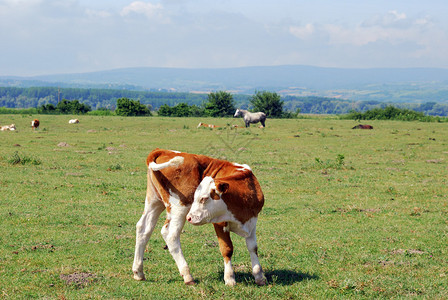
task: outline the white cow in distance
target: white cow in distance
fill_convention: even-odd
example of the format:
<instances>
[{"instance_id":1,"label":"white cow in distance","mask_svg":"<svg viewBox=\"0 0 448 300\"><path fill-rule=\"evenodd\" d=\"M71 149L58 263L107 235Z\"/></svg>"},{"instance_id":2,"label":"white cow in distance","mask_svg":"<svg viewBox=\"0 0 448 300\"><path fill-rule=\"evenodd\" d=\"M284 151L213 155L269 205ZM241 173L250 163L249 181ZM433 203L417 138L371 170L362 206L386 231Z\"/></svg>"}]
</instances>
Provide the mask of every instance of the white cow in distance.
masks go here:
<instances>
[{"instance_id":1,"label":"white cow in distance","mask_svg":"<svg viewBox=\"0 0 448 300\"><path fill-rule=\"evenodd\" d=\"M15 124L10 124L12 125L7 125L1 126L0 130L3 131L12 131L16 130L16 128Z\"/></svg>"},{"instance_id":2,"label":"white cow in distance","mask_svg":"<svg viewBox=\"0 0 448 300\"><path fill-rule=\"evenodd\" d=\"M79 120L77 119L70 119L68 123L71 124L78 124L79 122Z\"/></svg>"}]
</instances>

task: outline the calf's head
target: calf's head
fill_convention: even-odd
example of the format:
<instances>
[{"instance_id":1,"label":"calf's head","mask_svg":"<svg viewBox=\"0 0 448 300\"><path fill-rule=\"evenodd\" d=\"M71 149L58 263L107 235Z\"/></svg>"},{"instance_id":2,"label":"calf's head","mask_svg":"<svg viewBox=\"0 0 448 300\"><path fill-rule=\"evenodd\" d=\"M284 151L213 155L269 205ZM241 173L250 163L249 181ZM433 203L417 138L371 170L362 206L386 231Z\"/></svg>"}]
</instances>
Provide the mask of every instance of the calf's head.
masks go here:
<instances>
[{"instance_id":1,"label":"calf's head","mask_svg":"<svg viewBox=\"0 0 448 300\"><path fill-rule=\"evenodd\" d=\"M216 182L212 177L205 177L199 185L194 194L194 201L186 218L192 225L202 225L208 223L216 223L226 221L222 219L228 211L227 206L222 197L223 194L227 192L229 188L229 184L225 182Z\"/></svg>"}]
</instances>

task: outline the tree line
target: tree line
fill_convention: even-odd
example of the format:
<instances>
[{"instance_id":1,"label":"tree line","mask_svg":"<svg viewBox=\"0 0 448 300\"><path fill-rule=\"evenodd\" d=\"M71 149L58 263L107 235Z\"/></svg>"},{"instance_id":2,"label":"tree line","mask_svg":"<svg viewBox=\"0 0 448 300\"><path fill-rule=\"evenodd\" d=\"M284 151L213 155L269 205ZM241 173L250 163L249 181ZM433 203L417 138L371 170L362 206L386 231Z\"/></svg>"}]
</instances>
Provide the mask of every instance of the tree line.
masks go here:
<instances>
[{"instance_id":1,"label":"tree line","mask_svg":"<svg viewBox=\"0 0 448 300\"><path fill-rule=\"evenodd\" d=\"M183 117L201 116L218 117L225 117L232 116L236 110L235 101L232 94L223 91L209 93L207 100L201 105L189 105L186 103L180 103L174 106L170 106L166 104L162 105L158 110L158 116ZM264 91L265 92L258 92L250 98L250 102L255 110L265 112L267 116L272 118L291 117L288 113L283 111L283 102L278 94ZM91 107L76 100L71 101L64 99L56 105L51 104L45 104L38 107L37 112L41 114L84 114L91 111ZM116 104L116 108L112 114L123 116L151 116L151 106L142 104L139 100L134 100L126 98L119 98ZM101 109L95 114L104 114L111 110Z\"/></svg>"},{"instance_id":2,"label":"tree line","mask_svg":"<svg viewBox=\"0 0 448 300\"><path fill-rule=\"evenodd\" d=\"M236 110L236 104L233 98L233 94L223 91L209 93L206 102L201 106L193 105L189 105L185 103L180 103L174 106L162 105L158 111L158 115L164 116L185 117L203 116L214 117L224 117L233 116ZM260 111L265 112L268 117L273 118L290 118L297 115L286 111L285 112L283 107L284 103L279 94L266 91L258 91L248 99L253 111Z\"/></svg>"},{"instance_id":3,"label":"tree line","mask_svg":"<svg viewBox=\"0 0 448 300\"><path fill-rule=\"evenodd\" d=\"M103 89L59 88L51 87L33 87L29 88L7 87L0 87L0 107L7 108L36 108L51 104L55 107L64 99L70 101L78 100L78 102L88 106L97 113L109 114L117 109L117 99L126 98L136 101L152 110L160 110L164 115L181 116L194 116L214 114L212 106L205 110L204 105L209 102L209 94L205 94L125 90ZM377 108L384 108L391 105L400 108L405 108L424 113L425 115L442 116L448 116L448 103L427 102L421 103L389 103L374 101L354 101L324 97L308 96L281 96L283 116L292 116L298 112L310 114L346 114L352 111L363 112ZM235 107L246 109L257 110L251 101L254 96L233 94L233 102ZM269 105L258 110L271 109ZM277 115L273 111L271 115Z\"/></svg>"}]
</instances>

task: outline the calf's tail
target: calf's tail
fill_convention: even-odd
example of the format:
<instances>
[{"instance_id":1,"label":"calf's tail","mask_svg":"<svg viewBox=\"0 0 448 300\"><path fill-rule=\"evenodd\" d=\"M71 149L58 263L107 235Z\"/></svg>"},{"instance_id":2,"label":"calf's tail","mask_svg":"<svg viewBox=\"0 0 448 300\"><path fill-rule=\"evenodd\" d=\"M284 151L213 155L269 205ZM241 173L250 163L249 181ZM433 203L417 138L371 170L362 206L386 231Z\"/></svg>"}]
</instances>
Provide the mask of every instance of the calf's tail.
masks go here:
<instances>
[{"instance_id":1,"label":"calf's tail","mask_svg":"<svg viewBox=\"0 0 448 300\"><path fill-rule=\"evenodd\" d=\"M158 164L157 163L153 161L154 162L149 163L148 168L152 170L153 171L159 171L168 167L176 167L180 165L184 162L184 157L180 156L176 156L167 162Z\"/></svg>"}]
</instances>

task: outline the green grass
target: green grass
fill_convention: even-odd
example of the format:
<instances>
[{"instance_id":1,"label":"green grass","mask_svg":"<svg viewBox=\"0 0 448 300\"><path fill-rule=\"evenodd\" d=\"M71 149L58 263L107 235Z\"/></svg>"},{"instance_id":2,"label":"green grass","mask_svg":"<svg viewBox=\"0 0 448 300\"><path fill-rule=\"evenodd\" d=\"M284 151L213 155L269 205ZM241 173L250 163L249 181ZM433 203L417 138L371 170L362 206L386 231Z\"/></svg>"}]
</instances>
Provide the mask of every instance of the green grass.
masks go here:
<instances>
[{"instance_id":1,"label":"green grass","mask_svg":"<svg viewBox=\"0 0 448 300\"><path fill-rule=\"evenodd\" d=\"M2 115L0 124L16 124L18 132L0 132L0 296L5 299L28 298L73 299L105 298L190 299L361 298L417 298L440 299L448 297L448 135L448 124L387 121L370 121L375 130L351 130L356 122L327 117L292 120L268 120L266 129L254 128L238 130L195 128L200 121L217 125L242 124L242 119L163 118L159 117L134 118L83 116L79 125L67 124L71 116L25 115ZM266 201L257 226L260 260L268 279L268 286L257 287L250 273L250 260L242 238L233 235L235 250L233 261L236 273L237 287L225 287L223 279L223 263L211 224L195 228L187 223L181 238L185 255L197 284L193 287L185 286L160 235L161 220L149 243L144 264L147 282L133 281L131 270L134 252L135 226L144 208L147 154L156 147L209 155L251 165L262 186ZM28 124L36 116L41 122L40 130L33 132Z\"/></svg>"}]
</instances>

